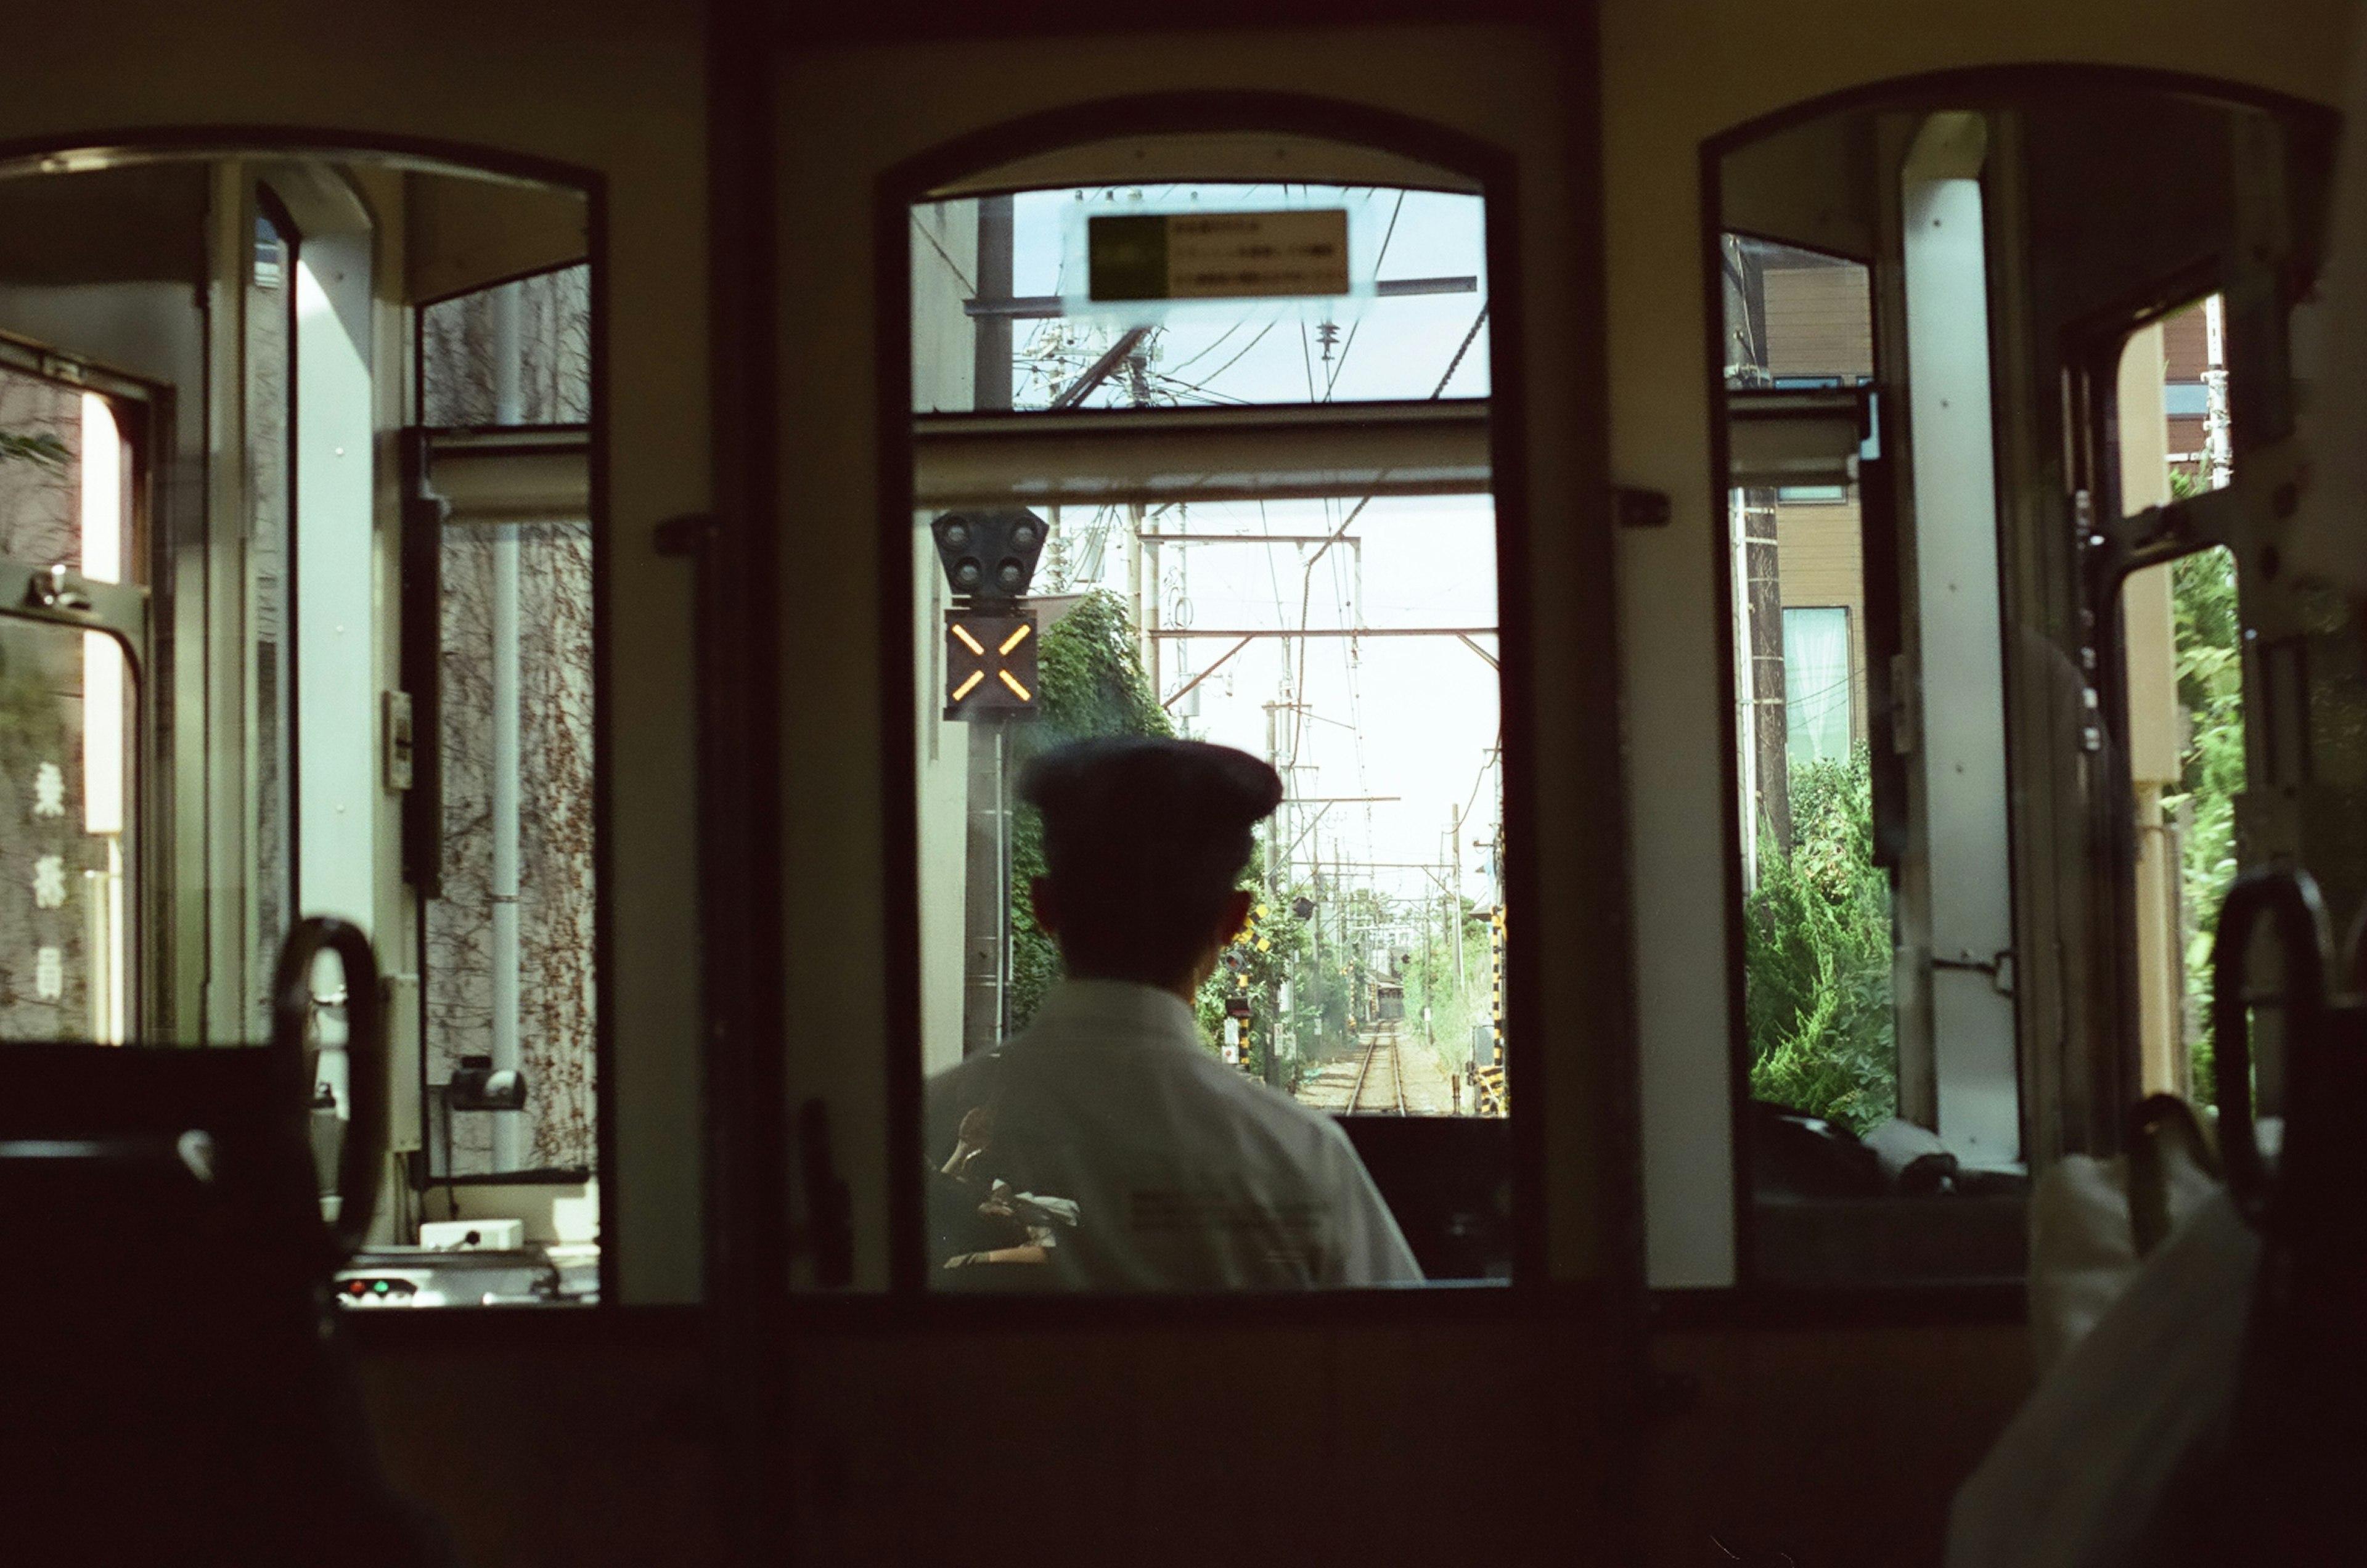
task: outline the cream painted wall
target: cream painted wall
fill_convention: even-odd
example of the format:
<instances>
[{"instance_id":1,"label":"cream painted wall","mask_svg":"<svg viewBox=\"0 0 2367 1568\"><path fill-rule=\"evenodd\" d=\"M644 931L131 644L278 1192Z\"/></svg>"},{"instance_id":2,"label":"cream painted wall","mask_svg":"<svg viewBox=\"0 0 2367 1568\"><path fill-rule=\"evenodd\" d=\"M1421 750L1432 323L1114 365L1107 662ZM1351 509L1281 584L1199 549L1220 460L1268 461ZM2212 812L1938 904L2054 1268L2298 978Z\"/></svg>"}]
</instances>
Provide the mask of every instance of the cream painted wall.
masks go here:
<instances>
[{"instance_id":1,"label":"cream painted wall","mask_svg":"<svg viewBox=\"0 0 2367 1568\"><path fill-rule=\"evenodd\" d=\"M952 597L933 545L915 518L912 586L914 657L921 682L914 705L921 905L921 1024L923 1072L944 1071L962 1060L966 987L968 769L971 726L943 721L944 613ZM937 203L915 216L916 235L912 249L913 380L916 406L964 410L972 402L976 376L975 335L962 306L976 278L978 203L966 200Z\"/></svg>"},{"instance_id":2,"label":"cream painted wall","mask_svg":"<svg viewBox=\"0 0 2367 1568\"><path fill-rule=\"evenodd\" d=\"M787 668L813 667L842 649L877 647L870 185L878 170L960 135L1060 103L1191 87L1332 96L1433 120L1518 152L1531 378L1529 482L1535 498L1531 591L1537 593L1536 658L1543 671L1604 669L1605 615L1569 613L1603 577L1599 474L1580 469L1584 422L1596 416L1578 373L1574 251L1558 44L1506 29L1442 27L1098 39L1068 39L819 51L788 58L781 75L783 521L798 561L842 588L784 626ZM1588 1077L1616 1044L1601 964L1618 933L1603 891L1616 857L1607 804L1590 804L1603 728L1576 725L1566 682L1540 700L1535 764L1544 786L1536 908L1519 928L1540 959L1546 1021L1515 1021L1557 1064L1548 1180L1557 1200L1548 1220L1557 1272L1594 1272L1603 1215L1591 1186L1603 1146L1583 1092ZM861 1284L885 1282L887 1052L904 1043L883 1039L884 940L878 907L865 900L790 898L784 967L792 1017L791 1096L828 1099L854 1199ZM859 669L787 716L785 805L789 886L853 889L876 885L886 850L876 766L847 763L879 756L880 698L874 677ZM1549 598L1535 584L1574 582L1579 589Z\"/></svg>"},{"instance_id":3,"label":"cream painted wall","mask_svg":"<svg viewBox=\"0 0 2367 1568\"><path fill-rule=\"evenodd\" d=\"M606 175L610 198L606 288L609 415L607 681L614 720L610 827L614 966L602 976L616 1021L617 1251L627 1302L695 1300L700 1276L699 1096L688 569L651 551L652 524L707 505L708 480L703 87L697 9L542 1L493 7L422 0L391 10L215 0L130 0L104 10L59 8L15 33L0 71L0 141L73 144L93 133L224 125L303 128L341 147L402 135L569 162Z\"/></svg>"},{"instance_id":4,"label":"cream painted wall","mask_svg":"<svg viewBox=\"0 0 2367 1568\"><path fill-rule=\"evenodd\" d=\"M1672 527L1622 536L1619 561L1644 1126L1648 1261L1656 1286L1716 1286L1734 1279L1723 848L1718 758L1727 735L1717 696L1713 571L1716 509L1710 491L1697 168L1702 141L1767 112L1849 87L1933 70L2016 62L2087 61L2210 73L2327 102L2338 101L2353 8L2346 0L2278 0L2236 12L2190 0L2130 10L2041 0L1909 7L1864 0L1602 0L1611 443L1614 479L1673 496Z\"/></svg>"}]
</instances>

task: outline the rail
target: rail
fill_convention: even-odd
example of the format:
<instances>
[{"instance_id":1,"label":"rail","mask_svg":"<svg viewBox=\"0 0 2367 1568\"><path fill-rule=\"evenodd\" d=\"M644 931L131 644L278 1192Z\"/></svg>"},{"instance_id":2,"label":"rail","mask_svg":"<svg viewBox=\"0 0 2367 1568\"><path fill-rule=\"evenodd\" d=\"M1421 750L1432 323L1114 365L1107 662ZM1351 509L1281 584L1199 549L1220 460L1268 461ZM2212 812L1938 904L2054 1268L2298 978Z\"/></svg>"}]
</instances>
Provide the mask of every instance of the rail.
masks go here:
<instances>
[{"instance_id":1,"label":"rail","mask_svg":"<svg viewBox=\"0 0 2367 1568\"><path fill-rule=\"evenodd\" d=\"M1376 1032L1367 1047L1350 1096L1347 1111L1352 1114L1362 1109L1366 1085L1374 1064L1385 1045L1390 1053L1391 1097L1395 1102L1393 1111L1382 1112L1402 1116L1408 1115L1405 1098L1403 1075L1398 1055L1400 1043L1395 1030L1385 1032Z\"/></svg>"}]
</instances>

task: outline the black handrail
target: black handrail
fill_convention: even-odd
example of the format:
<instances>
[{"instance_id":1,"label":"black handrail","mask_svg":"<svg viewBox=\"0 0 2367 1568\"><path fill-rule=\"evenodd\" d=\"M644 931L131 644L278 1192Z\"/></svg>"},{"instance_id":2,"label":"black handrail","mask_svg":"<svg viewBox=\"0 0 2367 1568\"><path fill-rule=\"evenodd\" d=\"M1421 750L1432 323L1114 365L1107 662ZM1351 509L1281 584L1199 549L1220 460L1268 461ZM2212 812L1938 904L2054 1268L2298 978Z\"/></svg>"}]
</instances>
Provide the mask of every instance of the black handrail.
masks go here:
<instances>
[{"instance_id":1,"label":"black handrail","mask_svg":"<svg viewBox=\"0 0 2367 1568\"><path fill-rule=\"evenodd\" d=\"M2270 998L2249 992L2249 954L2256 928L2263 919L2271 921L2282 963L2277 1000L2283 1010L2289 1102L2303 1086L2293 1081L2302 1042L2313 1045L2324 1037L2327 1012L2327 976L2332 965L2327 919L2316 883L2305 871L2264 869L2245 874L2231 887L2222 907L2214 942L2212 1021L2222 1158L2231 1192L2248 1220L2258 1229L2269 1220L2272 1188L2259 1148L2254 1115L2248 1007Z\"/></svg>"},{"instance_id":2,"label":"black handrail","mask_svg":"<svg viewBox=\"0 0 2367 1568\"><path fill-rule=\"evenodd\" d=\"M370 942L358 928L331 917L307 917L298 922L282 947L273 983L274 1011L270 1048L288 1103L302 1104L310 1098L304 1079L304 1038L314 1001L311 980L318 955L324 950L335 953L342 966L345 997L348 1118L341 1144L337 1172L338 1218L327 1232L339 1260L350 1255L365 1241L374 1212L388 1139L387 1057L379 974Z\"/></svg>"}]
</instances>

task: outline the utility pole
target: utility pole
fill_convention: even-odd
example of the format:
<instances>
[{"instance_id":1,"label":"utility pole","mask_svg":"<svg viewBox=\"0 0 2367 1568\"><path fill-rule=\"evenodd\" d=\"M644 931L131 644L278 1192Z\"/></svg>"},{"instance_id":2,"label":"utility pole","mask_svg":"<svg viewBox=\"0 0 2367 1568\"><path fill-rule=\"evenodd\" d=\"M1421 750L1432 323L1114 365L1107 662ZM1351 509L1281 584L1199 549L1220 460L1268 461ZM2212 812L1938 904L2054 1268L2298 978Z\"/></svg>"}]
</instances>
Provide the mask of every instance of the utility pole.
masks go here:
<instances>
[{"instance_id":1,"label":"utility pole","mask_svg":"<svg viewBox=\"0 0 2367 1568\"><path fill-rule=\"evenodd\" d=\"M1465 995L1467 983L1460 907L1463 874L1462 840L1463 808L1455 807L1451 821L1450 835L1454 846L1453 862L1453 880L1449 900L1450 939L1453 944L1455 962L1455 983L1458 998Z\"/></svg>"},{"instance_id":2,"label":"utility pole","mask_svg":"<svg viewBox=\"0 0 2367 1568\"><path fill-rule=\"evenodd\" d=\"M1007 1022L1010 885L1004 761L1007 728L1000 719L981 716L968 724L967 786L963 1052L965 1057L997 1048L1004 1036Z\"/></svg>"},{"instance_id":3,"label":"utility pole","mask_svg":"<svg viewBox=\"0 0 2367 1568\"><path fill-rule=\"evenodd\" d=\"M980 197L977 209L976 291L980 301L1002 302L1012 296L1014 259L1014 197L1007 194ZM1009 410L1013 402L1013 323L1010 316L997 313L972 317L974 338L973 408L980 411Z\"/></svg>"},{"instance_id":4,"label":"utility pole","mask_svg":"<svg viewBox=\"0 0 2367 1568\"><path fill-rule=\"evenodd\" d=\"M2203 468L2209 489L2225 489L2232 478L2232 453L2228 370L2225 364L2223 296L2214 293L2204 299L2206 367L2203 374L2206 398L2204 459Z\"/></svg>"},{"instance_id":5,"label":"utility pole","mask_svg":"<svg viewBox=\"0 0 2367 1568\"><path fill-rule=\"evenodd\" d=\"M1146 510L1138 502L1127 504L1128 568L1129 586L1140 660L1154 698L1162 692L1159 641L1160 561L1156 551L1145 538Z\"/></svg>"},{"instance_id":6,"label":"utility pole","mask_svg":"<svg viewBox=\"0 0 2367 1568\"><path fill-rule=\"evenodd\" d=\"M1424 933L1423 987L1422 1019L1426 1044L1434 1047L1434 1036L1433 1029L1433 997L1437 967L1430 921L1425 919L1422 922Z\"/></svg>"},{"instance_id":7,"label":"utility pole","mask_svg":"<svg viewBox=\"0 0 2367 1568\"><path fill-rule=\"evenodd\" d=\"M981 715L968 725L966 780L963 1049L965 1057L998 1047L1007 1032L1011 900L1006 768L1007 724L998 716ZM1006 301L1012 295L1014 249L1013 197L1006 195L981 197L977 207L976 288L980 301ZM1014 400L1012 318L1002 313L974 316L973 408L981 412L1009 410Z\"/></svg>"},{"instance_id":8,"label":"utility pole","mask_svg":"<svg viewBox=\"0 0 2367 1568\"><path fill-rule=\"evenodd\" d=\"M1279 807L1265 818L1266 836L1265 879L1269 899L1276 896L1277 881L1276 857L1279 852L1278 823L1281 812ZM1278 742L1277 714L1285 702L1278 700L1262 705L1266 719L1266 761L1279 774L1282 771ZM1285 777L1284 794L1290 794Z\"/></svg>"}]
</instances>

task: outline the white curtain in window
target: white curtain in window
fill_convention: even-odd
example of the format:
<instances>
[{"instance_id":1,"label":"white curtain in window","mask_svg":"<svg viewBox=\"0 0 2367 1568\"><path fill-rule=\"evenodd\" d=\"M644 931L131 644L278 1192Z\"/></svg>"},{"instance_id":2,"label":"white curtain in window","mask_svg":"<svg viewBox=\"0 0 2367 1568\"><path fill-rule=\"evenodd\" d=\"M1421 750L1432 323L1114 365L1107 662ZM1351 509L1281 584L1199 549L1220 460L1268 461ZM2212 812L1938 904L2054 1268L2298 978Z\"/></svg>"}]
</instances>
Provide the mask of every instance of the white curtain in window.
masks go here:
<instances>
[{"instance_id":1,"label":"white curtain in window","mask_svg":"<svg viewBox=\"0 0 2367 1568\"><path fill-rule=\"evenodd\" d=\"M1845 760L1849 754L1852 730L1849 612L1844 607L1784 608L1783 619L1788 757L1795 765L1823 760Z\"/></svg>"}]
</instances>

